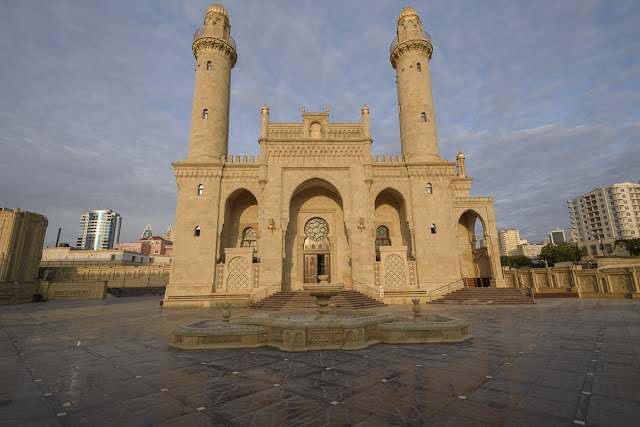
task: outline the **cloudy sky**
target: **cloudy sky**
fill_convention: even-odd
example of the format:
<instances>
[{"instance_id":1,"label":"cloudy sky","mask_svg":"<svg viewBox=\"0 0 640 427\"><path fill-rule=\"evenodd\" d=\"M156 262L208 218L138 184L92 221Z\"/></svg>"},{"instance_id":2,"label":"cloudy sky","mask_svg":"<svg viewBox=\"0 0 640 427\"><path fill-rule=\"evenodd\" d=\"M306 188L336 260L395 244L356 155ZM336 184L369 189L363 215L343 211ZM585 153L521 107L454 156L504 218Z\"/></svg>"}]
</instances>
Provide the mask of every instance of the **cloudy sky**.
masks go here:
<instances>
[{"instance_id":1,"label":"cloudy sky","mask_svg":"<svg viewBox=\"0 0 640 427\"><path fill-rule=\"evenodd\" d=\"M170 164L187 156L195 61L191 51L192 34L201 26L209 1L140 1L25 0L4 3L0 26L0 206L39 212L50 219L45 245L54 246L58 226L62 228L61 242L74 243L81 214L100 207L114 210L123 216L122 242L135 241L149 222L158 235L174 222L177 189ZM498 229L516 228L531 242L542 241L553 228L571 226L566 201L605 184L640 180L640 2L620 0L457 1L437 0L412 2L432 39L435 51L430 66L441 157L452 160L460 148L467 157L467 174L475 178L471 195L494 197ZM303 105L309 111L323 111L329 106L331 122L360 122L363 102L370 107L374 154L400 154L395 73L389 61L389 45L395 36L397 17L407 1L250 1L226 0L223 4L230 14L231 32L238 45L238 61L232 72L229 154L259 154L260 106L269 105L271 122L299 122Z\"/></svg>"}]
</instances>

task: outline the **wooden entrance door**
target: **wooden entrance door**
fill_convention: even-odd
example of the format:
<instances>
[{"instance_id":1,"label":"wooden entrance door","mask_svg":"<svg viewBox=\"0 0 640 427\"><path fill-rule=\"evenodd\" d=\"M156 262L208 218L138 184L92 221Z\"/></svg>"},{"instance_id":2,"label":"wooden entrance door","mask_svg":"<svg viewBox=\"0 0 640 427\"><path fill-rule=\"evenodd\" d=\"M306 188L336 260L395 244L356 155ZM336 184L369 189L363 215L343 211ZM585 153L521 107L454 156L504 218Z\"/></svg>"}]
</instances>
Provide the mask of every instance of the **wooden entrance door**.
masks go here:
<instances>
[{"instance_id":1,"label":"wooden entrance door","mask_svg":"<svg viewBox=\"0 0 640 427\"><path fill-rule=\"evenodd\" d=\"M327 253L313 253L315 254L304 253L304 283L318 283L318 275L328 275L330 280L330 255Z\"/></svg>"}]
</instances>

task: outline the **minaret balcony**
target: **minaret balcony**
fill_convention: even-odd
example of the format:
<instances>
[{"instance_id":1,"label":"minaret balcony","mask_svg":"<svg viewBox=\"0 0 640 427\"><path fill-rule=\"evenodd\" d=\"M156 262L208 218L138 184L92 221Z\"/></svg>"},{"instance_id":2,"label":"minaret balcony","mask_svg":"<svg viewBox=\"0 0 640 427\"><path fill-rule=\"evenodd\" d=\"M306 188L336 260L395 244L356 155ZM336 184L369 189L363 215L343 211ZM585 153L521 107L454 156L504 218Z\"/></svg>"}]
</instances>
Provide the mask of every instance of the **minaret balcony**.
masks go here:
<instances>
[{"instance_id":1,"label":"minaret balcony","mask_svg":"<svg viewBox=\"0 0 640 427\"><path fill-rule=\"evenodd\" d=\"M236 44L234 39L229 35L221 35L218 30L218 34L215 34L213 27L200 27L194 34L194 41L201 37L209 37L218 39L224 41L228 43L232 46L235 51L236 49Z\"/></svg>"},{"instance_id":2,"label":"minaret balcony","mask_svg":"<svg viewBox=\"0 0 640 427\"><path fill-rule=\"evenodd\" d=\"M402 33L395 38L392 42L390 48L391 53L395 47L399 44L409 40L418 39L425 39L431 43L431 38L428 32L420 30L411 30Z\"/></svg>"}]
</instances>

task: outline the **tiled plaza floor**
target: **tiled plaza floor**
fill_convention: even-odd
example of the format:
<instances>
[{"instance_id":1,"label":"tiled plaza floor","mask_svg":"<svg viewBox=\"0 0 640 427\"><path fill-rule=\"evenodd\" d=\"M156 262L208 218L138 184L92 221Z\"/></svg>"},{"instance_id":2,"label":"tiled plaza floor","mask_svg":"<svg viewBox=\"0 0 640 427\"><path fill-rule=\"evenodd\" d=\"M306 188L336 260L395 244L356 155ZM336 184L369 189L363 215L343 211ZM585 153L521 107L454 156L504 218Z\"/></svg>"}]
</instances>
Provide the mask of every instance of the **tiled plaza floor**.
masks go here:
<instances>
[{"instance_id":1,"label":"tiled plaza floor","mask_svg":"<svg viewBox=\"0 0 640 427\"><path fill-rule=\"evenodd\" d=\"M103 300L56 301L0 307L0 426L115 425L122 427L150 425L192 426L205 425L350 425L371 426L394 425L638 425L640 418L640 300L574 299L542 300L531 306L423 306L423 312L446 314L470 321L474 338L462 344L408 345L377 345L358 352L327 351L292 354L272 349L186 353L167 349L170 329L200 319L220 317L221 309L161 309L158 298L124 298ZM257 313L246 309L234 309L232 317ZM389 310L410 312L410 305L385 307Z\"/></svg>"}]
</instances>

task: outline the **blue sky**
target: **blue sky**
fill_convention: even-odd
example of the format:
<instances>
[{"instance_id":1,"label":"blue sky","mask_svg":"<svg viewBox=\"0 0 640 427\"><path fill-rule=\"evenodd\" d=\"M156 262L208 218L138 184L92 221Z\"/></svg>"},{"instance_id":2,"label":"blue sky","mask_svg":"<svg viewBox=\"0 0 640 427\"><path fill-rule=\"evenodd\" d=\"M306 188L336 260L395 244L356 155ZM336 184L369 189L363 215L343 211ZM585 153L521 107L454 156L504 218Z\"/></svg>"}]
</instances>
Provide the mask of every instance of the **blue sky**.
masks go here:
<instances>
[{"instance_id":1,"label":"blue sky","mask_svg":"<svg viewBox=\"0 0 640 427\"><path fill-rule=\"evenodd\" d=\"M50 219L45 245L53 246L58 227L62 227L61 241L74 243L81 214L93 209L110 208L123 215L122 242L135 241L149 222L158 235L175 221L176 184L170 164L187 156L195 61L191 52L192 35L202 24L209 1L49 1L27 0L4 5L0 23L0 206L39 212ZM432 39L435 50L430 64L440 155L452 161L460 148L466 155L467 174L475 178L471 195L494 197L498 229L516 228L531 242L542 241L553 228L571 226L566 201L600 186L640 179L640 3L636 1L433 1L412 2ZM231 32L238 46L238 61L232 72L229 154L257 154L261 105L269 105L271 122L300 122L301 110L324 111L329 106L331 122L360 122L363 102L370 107L374 154L400 154L395 73L389 61L389 45L395 36L397 16L407 2L387 1L232 1L222 2L230 14Z\"/></svg>"}]
</instances>

